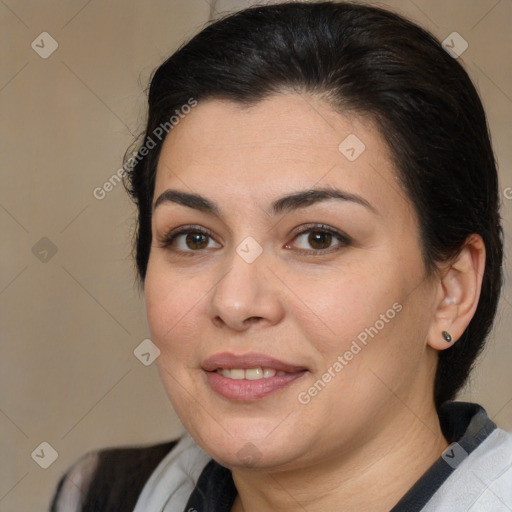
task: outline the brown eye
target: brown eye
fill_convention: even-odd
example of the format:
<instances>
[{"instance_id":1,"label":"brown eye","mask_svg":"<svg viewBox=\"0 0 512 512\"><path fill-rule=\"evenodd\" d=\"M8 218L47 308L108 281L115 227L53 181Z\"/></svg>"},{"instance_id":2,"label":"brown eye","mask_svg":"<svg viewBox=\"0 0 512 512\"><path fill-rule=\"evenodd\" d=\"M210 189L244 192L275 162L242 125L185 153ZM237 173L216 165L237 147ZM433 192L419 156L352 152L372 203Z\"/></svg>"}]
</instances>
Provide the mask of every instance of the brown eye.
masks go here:
<instances>
[{"instance_id":1,"label":"brown eye","mask_svg":"<svg viewBox=\"0 0 512 512\"><path fill-rule=\"evenodd\" d=\"M203 233L197 232L193 232L195 233L190 233L186 235L185 239L185 243L188 248L195 249L200 249L205 248L208 244L208 239L207 241L208 236Z\"/></svg>"},{"instance_id":2,"label":"brown eye","mask_svg":"<svg viewBox=\"0 0 512 512\"><path fill-rule=\"evenodd\" d=\"M289 248L298 243L299 253L318 255L335 251L349 245L351 241L349 237L334 229L324 225L312 225L307 229L300 232L295 236L293 244L288 244L285 248ZM333 240L338 240L338 244L333 245Z\"/></svg>"},{"instance_id":3,"label":"brown eye","mask_svg":"<svg viewBox=\"0 0 512 512\"><path fill-rule=\"evenodd\" d=\"M167 234L160 242L160 247L169 249L178 252L191 254L195 252L200 252L208 248L210 243L216 243L213 239L211 232L201 229L196 228L194 229L190 226L185 226L178 230ZM215 248L219 248L220 244L216 244Z\"/></svg>"},{"instance_id":4,"label":"brown eye","mask_svg":"<svg viewBox=\"0 0 512 512\"><path fill-rule=\"evenodd\" d=\"M332 239L332 235L330 233L318 231L311 231L308 237L308 242L313 248L318 249L325 249L329 247L331 243Z\"/></svg>"}]
</instances>

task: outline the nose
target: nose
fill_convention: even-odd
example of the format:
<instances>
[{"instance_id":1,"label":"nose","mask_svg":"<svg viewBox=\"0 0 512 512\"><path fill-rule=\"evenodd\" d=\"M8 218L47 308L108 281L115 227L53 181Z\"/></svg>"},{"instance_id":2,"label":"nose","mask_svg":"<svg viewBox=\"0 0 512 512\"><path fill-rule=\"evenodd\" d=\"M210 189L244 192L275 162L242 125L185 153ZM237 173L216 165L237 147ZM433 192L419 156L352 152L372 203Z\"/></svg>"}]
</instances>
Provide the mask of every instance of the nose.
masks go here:
<instances>
[{"instance_id":1,"label":"nose","mask_svg":"<svg viewBox=\"0 0 512 512\"><path fill-rule=\"evenodd\" d=\"M239 331L247 330L252 324L273 325L278 323L284 315L282 284L269 269L269 263L262 253L258 258L250 263L244 260L238 253L234 252L232 258L227 262L226 269L214 289L210 297L210 314L213 324L218 327L231 329Z\"/></svg>"}]
</instances>

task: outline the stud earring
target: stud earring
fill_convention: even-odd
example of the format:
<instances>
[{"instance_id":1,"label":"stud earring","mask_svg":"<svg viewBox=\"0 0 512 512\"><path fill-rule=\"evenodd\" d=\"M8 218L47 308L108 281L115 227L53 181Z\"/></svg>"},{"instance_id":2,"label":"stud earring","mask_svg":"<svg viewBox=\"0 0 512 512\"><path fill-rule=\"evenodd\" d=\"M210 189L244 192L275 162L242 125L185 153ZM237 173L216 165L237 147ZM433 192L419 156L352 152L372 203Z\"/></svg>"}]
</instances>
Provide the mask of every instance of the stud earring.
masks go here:
<instances>
[{"instance_id":1,"label":"stud earring","mask_svg":"<svg viewBox=\"0 0 512 512\"><path fill-rule=\"evenodd\" d=\"M452 337L447 331L443 331L442 334L445 341L450 342L452 341Z\"/></svg>"}]
</instances>

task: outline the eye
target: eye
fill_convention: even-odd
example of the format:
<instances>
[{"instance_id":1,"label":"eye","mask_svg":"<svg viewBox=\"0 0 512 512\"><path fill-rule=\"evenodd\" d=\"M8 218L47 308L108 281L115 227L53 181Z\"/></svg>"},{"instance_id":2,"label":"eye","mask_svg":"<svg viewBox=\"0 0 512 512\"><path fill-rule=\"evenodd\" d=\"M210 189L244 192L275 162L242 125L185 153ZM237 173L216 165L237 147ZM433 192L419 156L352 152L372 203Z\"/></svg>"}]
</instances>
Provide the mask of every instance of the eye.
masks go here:
<instances>
[{"instance_id":1,"label":"eye","mask_svg":"<svg viewBox=\"0 0 512 512\"><path fill-rule=\"evenodd\" d=\"M190 253L197 252L202 250L208 248L208 238L213 242L212 234L209 230L195 226L184 226L176 230L171 232L164 236L163 239L159 240L159 246L162 248L171 248L177 252ZM214 248L220 248L219 243Z\"/></svg>"},{"instance_id":2,"label":"eye","mask_svg":"<svg viewBox=\"0 0 512 512\"><path fill-rule=\"evenodd\" d=\"M303 250L299 248L299 253L304 254L321 255L339 250L344 247L350 245L350 238L337 230L323 224L313 224L300 227L304 228L293 236L293 242L298 240L309 245L313 250ZM182 226L176 230L172 231L159 240L159 247L192 256L195 254L211 247L208 242L214 243L213 247L218 248L222 247L218 243L213 240L213 233L209 230L196 226ZM290 242L284 246L289 250L294 245ZM332 247L333 240L338 240L338 244Z\"/></svg>"},{"instance_id":3,"label":"eye","mask_svg":"<svg viewBox=\"0 0 512 512\"><path fill-rule=\"evenodd\" d=\"M313 253L322 254L336 251L350 244L350 238L342 233L328 226L321 224L316 224L307 226L308 229L304 229L295 235L294 241L298 240L309 245L314 250L300 250L299 253L309 254ZM337 239L339 241L338 245L332 246L333 239ZM284 247L289 248L291 247L291 242Z\"/></svg>"}]
</instances>

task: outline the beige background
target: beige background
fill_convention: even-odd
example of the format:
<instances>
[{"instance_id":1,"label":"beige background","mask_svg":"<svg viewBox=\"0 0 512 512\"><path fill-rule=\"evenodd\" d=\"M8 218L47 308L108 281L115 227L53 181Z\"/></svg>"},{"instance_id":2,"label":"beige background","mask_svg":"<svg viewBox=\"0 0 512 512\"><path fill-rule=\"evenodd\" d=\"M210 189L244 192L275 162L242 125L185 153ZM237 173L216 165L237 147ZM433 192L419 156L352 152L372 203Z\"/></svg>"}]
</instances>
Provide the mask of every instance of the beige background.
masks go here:
<instances>
[{"instance_id":1,"label":"beige background","mask_svg":"<svg viewBox=\"0 0 512 512\"><path fill-rule=\"evenodd\" d=\"M143 302L136 289L130 247L134 210L120 184L99 201L92 194L119 169L124 151L143 127L145 102L144 88L153 69L185 39L197 32L212 14L251 2L219 2L213 6L205 0L97 1L0 0L1 65L0 70L0 139L2 176L0 198L1 257L0 272L1 352L0 363L0 512L45 510L60 475L87 450L108 446L156 442L176 437L182 430L159 382L155 365L145 367L132 352L148 335ZM455 30L470 44L462 58L484 99L499 164L507 249L510 254L512 199L506 199L505 190L512 185L512 69L509 51L512 47L512 2L508 0L390 0L378 3L401 12L434 32L442 40ZM507 281L494 334L469 387L460 398L480 402L499 425L512 431L512 347L508 335L512 328L510 261L506 260ZM58 453L58 459L44 470L30 456L42 442L48 442ZM59 43L56 51L44 60L30 45L45 30Z\"/></svg>"}]
</instances>

